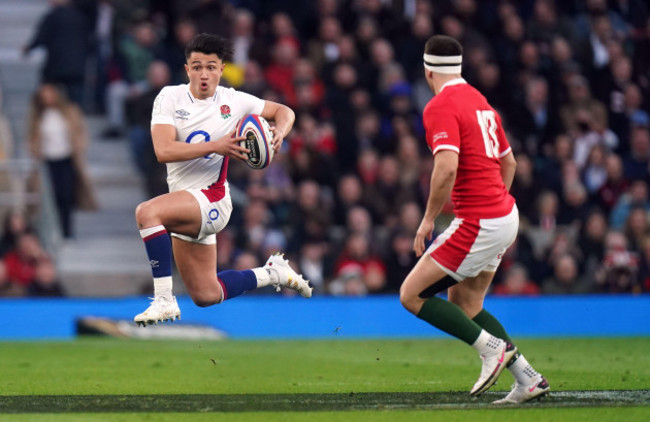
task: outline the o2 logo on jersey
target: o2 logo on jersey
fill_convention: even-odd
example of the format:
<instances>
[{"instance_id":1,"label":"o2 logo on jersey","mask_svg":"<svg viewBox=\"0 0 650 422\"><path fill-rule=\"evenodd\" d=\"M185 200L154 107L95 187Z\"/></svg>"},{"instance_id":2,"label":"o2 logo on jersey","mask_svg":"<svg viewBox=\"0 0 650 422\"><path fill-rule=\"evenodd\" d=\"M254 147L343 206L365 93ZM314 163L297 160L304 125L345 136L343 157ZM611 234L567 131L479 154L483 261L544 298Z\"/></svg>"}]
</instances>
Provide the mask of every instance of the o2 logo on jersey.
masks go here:
<instances>
[{"instance_id":1,"label":"o2 logo on jersey","mask_svg":"<svg viewBox=\"0 0 650 422\"><path fill-rule=\"evenodd\" d=\"M189 144L195 136L196 136L200 135L204 137L204 142L210 142L211 139L209 133L206 132L202 130L197 130L190 133L185 142ZM214 153L204 156L205 159L210 159L214 157Z\"/></svg>"},{"instance_id":2,"label":"o2 logo on jersey","mask_svg":"<svg viewBox=\"0 0 650 422\"><path fill-rule=\"evenodd\" d=\"M212 222L218 219L219 217L219 211L215 209L211 209L208 214L208 216Z\"/></svg>"},{"instance_id":3,"label":"o2 logo on jersey","mask_svg":"<svg viewBox=\"0 0 650 422\"><path fill-rule=\"evenodd\" d=\"M490 110L477 110L476 112L478 121L482 134L485 146L486 154L489 158L499 158L499 144L496 132L497 130L497 124L494 111Z\"/></svg>"}]
</instances>

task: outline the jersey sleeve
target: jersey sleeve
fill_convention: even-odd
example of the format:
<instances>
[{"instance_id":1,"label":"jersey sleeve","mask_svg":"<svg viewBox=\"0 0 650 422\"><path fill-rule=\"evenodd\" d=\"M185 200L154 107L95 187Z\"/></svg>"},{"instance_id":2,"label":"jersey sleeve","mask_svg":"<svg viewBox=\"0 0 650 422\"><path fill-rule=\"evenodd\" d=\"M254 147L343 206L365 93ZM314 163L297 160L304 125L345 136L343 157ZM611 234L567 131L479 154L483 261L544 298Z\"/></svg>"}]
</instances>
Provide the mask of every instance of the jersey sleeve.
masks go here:
<instances>
[{"instance_id":1,"label":"jersey sleeve","mask_svg":"<svg viewBox=\"0 0 650 422\"><path fill-rule=\"evenodd\" d=\"M171 92L167 88L163 88L154 101L152 113L151 126L158 124L165 124L174 125L174 106Z\"/></svg>"},{"instance_id":2,"label":"jersey sleeve","mask_svg":"<svg viewBox=\"0 0 650 422\"><path fill-rule=\"evenodd\" d=\"M237 100L240 103L243 114L261 114L265 105L265 101L257 97L247 93L236 90Z\"/></svg>"},{"instance_id":3,"label":"jersey sleeve","mask_svg":"<svg viewBox=\"0 0 650 422\"><path fill-rule=\"evenodd\" d=\"M495 113L497 117L497 136L499 144L499 159L504 157L511 152L511 147L507 139L502 123L501 118L498 113Z\"/></svg>"},{"instance_id":4,"label":"jersey sleeve","mask_svg":"<svg viewBox=\"0 0 650 422\"><path fill-rule=\"evenodd\" d=\"M426 141L433 155L442 150L450 150L460 154L460 134L458 120L457 116L446 107L432 106L425 109L423 116L423 121L426 133Z\"/></svg>"}]
</instances>

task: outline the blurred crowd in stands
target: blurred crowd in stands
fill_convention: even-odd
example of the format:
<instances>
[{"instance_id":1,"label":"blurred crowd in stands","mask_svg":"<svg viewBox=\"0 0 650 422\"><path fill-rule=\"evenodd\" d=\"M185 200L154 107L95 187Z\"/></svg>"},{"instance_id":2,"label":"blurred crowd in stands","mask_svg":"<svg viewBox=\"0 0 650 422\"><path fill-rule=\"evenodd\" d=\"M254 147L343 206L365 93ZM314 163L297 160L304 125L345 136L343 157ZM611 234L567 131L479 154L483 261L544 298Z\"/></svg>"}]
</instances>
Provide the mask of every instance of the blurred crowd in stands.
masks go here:
<instances>
[{"instance_id":1,"label":"blurred crowd in stands","mask_svg":"<svg viewBox=\"0 0 650 422\"><path fill-rule=\"evenodd\" d=\"M231 38L235 57L226 67L221 84L293 107L298 118L283 150L266 171L253 171L242 165L232 165L228 175L236 208L227 229L218 236L218 269L259 267L270 252L285 251L319 293L354 295L395 292L416 261L411 244L425 208L433 159L425 144L420 112L432 95L423 77L422 54L425 41L433 34L452 35L464 45L463 77L482 92L500 113L518 164L512 190L521 214L519 239L505 255L493 289L494 294L637 293L650 291L650 2L643 0L384 0L257 1L253 0L126 0L72 1L56 0L27 49L40 45L49 50L42 81L63 87L68 97L89 113L106 114L106 139L127 139L149 196L166 192L165 168L154 160L149 130L152 101L163 85L185 83L183 46L197 33L210 32ZM450 203L435 226L438 234L452 218Z\"/></svg>"},{"instance_id":2,"label":"blurred crowd in stands","mask_svg":"<svg viewBox=\"0 0 650 422\"><path fill-rule=\"evenodd\" d=\"M0 238L0 296L60 296L64 293L53 258L43 247L36 232L22 212L10 212L5 218L2 228L4 232Z\"/></svg>"}]
</instances>

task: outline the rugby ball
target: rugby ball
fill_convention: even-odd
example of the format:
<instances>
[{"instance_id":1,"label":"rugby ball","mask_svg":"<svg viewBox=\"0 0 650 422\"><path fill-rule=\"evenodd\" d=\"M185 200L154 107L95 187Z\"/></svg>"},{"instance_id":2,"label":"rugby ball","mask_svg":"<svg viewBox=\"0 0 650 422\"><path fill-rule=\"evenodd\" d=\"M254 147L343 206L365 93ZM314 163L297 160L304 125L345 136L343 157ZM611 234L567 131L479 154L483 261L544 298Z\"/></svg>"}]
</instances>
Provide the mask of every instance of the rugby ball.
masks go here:
<instances>
[{"instance_id":1,"label":"rugby ball","mask_svg":"<svg viewBox=\"0 0 650 422\"><path fill-rule=\"evenodd\" d=\"M273 137L269 124L264 118L259 115L253 114L248 114L241 119L236 128L236 137L245 137L246 139L239 142L241 146L249 149L248 157L245 163L250 167L254 169L264 169L271 163L274 153L271 143Z\"/></svg>"}]
</instances>

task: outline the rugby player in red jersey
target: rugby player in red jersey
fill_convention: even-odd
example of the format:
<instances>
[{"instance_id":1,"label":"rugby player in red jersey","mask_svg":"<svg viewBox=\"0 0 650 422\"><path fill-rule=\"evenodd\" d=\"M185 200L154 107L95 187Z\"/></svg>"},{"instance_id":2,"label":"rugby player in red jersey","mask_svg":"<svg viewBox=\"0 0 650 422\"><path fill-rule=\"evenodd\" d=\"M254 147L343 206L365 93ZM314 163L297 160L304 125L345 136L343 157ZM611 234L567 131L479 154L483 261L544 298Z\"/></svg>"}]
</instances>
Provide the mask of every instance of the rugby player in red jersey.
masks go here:
<instances>
[{"instance_id":1,"label":"rugby player in red jersey","mask_svg":"<svg viewBox=\"0 0 650 422\"><path fill-rule=\"evenodd\" d=\"M448 36L435 35L425 45L424 63L426 79L435 96L424 109L423 120L426 131L426 141L435 157L426 211L416 234L413 248L420 259L405 280L400 291L401 302L405 308L423 320L472 346L480 355L483 361L482 371L470 394L478 395L490 388L507 366L515 378L514 388L505 398L494 403L521 403L547 393L550 389L547 380L533 368L519 352L499 321L483 308L484 299L505 251L515 241L519 222L518 211L514 199L508 192L513 180L516 163L502 126L500 117L481 94L461 77L462 47L459 42ZM425 239L431 240L435 220L451 194L456 219L427 249ZM435 296L444 290L448 291L448 301Z\"/></svg>"}]
</instances>

